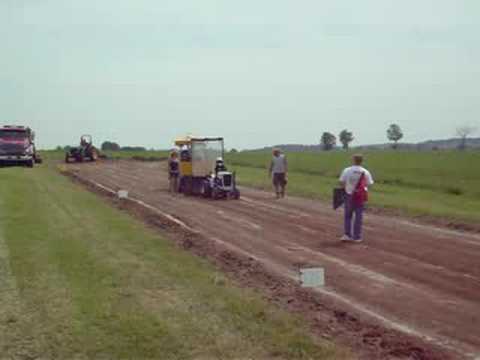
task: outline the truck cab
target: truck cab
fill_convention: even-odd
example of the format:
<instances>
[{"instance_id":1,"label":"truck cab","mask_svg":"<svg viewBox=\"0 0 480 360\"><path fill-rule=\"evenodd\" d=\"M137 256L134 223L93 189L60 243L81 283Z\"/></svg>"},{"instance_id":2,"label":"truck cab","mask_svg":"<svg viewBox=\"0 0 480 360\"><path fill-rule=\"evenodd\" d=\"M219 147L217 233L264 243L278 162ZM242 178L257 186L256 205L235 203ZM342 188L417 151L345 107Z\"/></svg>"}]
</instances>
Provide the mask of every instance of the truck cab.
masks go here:
<instances>
[{"instance_id":1,"label":"truck cab","mask_svg":"<svg viewBox=\"0 0 480 360\"><path fill-rule=\"evenodd\" d=\"M35 134L29 127L21 126L11 126L8 125L0 127L0 165L6 165L10 164L15 165L25 165L32 168L36 162L40 162L40 159L37 155L34 142Z\"/></svg>"}]
</instances>

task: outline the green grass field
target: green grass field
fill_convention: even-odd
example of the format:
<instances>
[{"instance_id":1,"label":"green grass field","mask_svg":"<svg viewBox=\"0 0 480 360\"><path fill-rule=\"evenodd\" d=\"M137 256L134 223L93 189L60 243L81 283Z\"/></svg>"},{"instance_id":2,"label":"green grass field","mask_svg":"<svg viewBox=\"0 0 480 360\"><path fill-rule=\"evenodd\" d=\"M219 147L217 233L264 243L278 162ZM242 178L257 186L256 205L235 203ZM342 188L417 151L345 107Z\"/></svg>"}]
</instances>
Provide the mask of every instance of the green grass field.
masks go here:
<instances>
[{"instance_id":1,"label":"green grass field","mask_svg":"<svg viewBox=\"0 0 480 360\"><path fill-rule=\"evenodd\" d=\"M124 359L232 359L236 358L267 359L337 359L348 357L329 343L319 343L311 339L301 321L264 302L256 293L236 287L230 280L218 281L222 276L206 262L180 249L126 214L111 207L93 194L85 191L59 174L48 163L34 169L18 168L2 168L0 180L0 357L30 359L83 359L87 358Z\"/></svg>"},{"instance_id":2,"label":"green grass field","mask_svg":"<svg viewBox=\"0 0 480 360\"><path fill-rule=\"evenodd\" d=\"M377 151L364 154L366 158L365 166L372 172L376 182L371 194L371 206L387 208L399 209L410 215L424 215L449 218L474 223L480 222L480 152L424 152ZM349 165L352 153L340 152L320 153L288 153L289 167L289 193L301 196L330 200L332 188L338 184L338 178L343 168ZM228 161L238 173L239 181L244 185L267 189L271 189L271 182L267 175L267 168L272 155L268 152L243 152L226 156Z\"/></svg>"}]
</instances>

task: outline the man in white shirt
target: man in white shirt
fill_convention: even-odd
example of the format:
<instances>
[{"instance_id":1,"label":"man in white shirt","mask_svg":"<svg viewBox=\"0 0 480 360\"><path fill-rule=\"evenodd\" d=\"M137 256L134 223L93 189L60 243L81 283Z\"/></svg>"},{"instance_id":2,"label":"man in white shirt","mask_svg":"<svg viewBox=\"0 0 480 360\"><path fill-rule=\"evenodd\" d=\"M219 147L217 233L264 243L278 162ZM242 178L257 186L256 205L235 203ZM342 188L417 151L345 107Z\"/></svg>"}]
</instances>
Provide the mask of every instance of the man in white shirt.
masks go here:
<instances>
[{"instance_id":1,"label":"man in white shirt","mask_svg":"<svg viewBox=\"0 0 480 360\"><path fill-rule=\"evenodd\" d=\"M283 155L279 149L273 149L273 157L270 165L269 172L270 177L272 177L277 199L285 197L285 190L287 183L287 179L288 167L287 160L284 154Z\"/></svg>"},{"instance_id":2,"label":"man in white shirt","mask_svg":"<svg viewBox=\"0 0 480 360\"><path fill-rule=\"evenodd\" d=\"M353 155L353 166L344 169L340 177L340 182L346 193L345 203L344 226L344 234L341 240L345 241L362 242L362 232L363 214L365 207L364 201L355 201L355 193L358 191L368 191L368 187L374 184L373 178L368 170L361 166L363 162L363 155ZM355 218L353 228L353 235L352 232L352 221L354 216Z\"/></svg>"}]
</instances>

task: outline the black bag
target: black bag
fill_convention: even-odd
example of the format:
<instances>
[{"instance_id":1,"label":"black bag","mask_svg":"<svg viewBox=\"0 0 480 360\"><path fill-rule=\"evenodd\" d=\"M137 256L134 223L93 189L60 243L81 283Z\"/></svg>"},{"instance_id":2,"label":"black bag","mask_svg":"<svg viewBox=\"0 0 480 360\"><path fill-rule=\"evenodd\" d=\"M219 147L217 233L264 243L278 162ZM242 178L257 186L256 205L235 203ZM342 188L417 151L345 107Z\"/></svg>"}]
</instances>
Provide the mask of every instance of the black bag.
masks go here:
<instances>
[{"instance_id":1,"label":"black bag","mask_svg":"<svg viewBox=\"0 0 480 360\"><path fill-rule=\"evenodd\" d=\"M346 196L346 192L344 188L334 188L333 193L333 209L335 210L342 206L344 204Z\"/></svg>"}]
</instances>

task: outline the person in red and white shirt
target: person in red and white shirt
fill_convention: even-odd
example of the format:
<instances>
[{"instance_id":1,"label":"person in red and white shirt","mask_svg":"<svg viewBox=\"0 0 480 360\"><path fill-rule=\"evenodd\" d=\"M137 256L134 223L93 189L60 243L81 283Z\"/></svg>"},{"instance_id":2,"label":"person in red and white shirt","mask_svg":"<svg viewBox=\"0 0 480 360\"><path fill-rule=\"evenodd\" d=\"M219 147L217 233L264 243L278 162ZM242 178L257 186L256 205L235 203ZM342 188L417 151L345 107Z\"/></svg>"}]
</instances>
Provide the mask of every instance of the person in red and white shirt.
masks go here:
<instances>
[{"instance_id":1,"label":"person in red and white shirt","mask_svg":"<svg viewBox=\"0 0 480 360\"><path fill-rule=\"evenodd\" d=\"M372 186L374 183L372 176L368 170L362 167L363 159L362 155L357 154L353 156L353 166L344 169L339 179L342 186L345 190L346 195L345 200L344 227L344 234L340 240L345 241L362 242L362 235L363 215L365 207L365 203L367 198L368 187ZM354 218L353 229L353 234L352 231L352 221Z\"/></svg>"}]
</instances>

